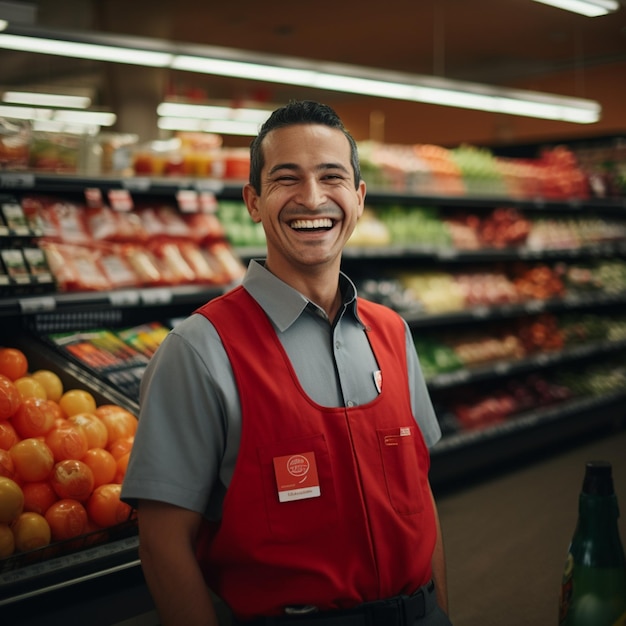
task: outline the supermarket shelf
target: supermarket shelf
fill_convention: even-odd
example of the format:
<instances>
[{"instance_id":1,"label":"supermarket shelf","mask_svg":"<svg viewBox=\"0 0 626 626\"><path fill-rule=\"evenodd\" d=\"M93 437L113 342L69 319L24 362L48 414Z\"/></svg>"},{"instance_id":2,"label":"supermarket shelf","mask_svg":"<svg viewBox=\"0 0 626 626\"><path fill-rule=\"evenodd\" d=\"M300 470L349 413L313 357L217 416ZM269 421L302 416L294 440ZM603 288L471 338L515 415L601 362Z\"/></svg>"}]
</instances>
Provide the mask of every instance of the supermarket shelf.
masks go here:
<instances>
[{"instance_id":1,"label":"supermarket shelf","mask_svg":"<svg viewBox=\"0 0 626 626\"><path fill-rule=\"evenodd\" d=\"M608 293L590 293L569 294L562 298L554 298L543 300L530 300L520 303L508 303L489 306L483 305L475 306L460 310L438 313L426 313L420 310L405 310L399 311L412 329L423 328L453 324L463 324L481 321L490 321L537 314L545 312L568 312L588 308L600 309L626 304L626 292L612 294Z\"/></svg>"},{"instance_id":2,"label":"supermarket shelf","mask_svg":"<svg viewBox=\"0 0 626 626\"><path fill-rule=\"evenodd\" d=\"M431 450L431 483L437 487L448 487L486 471L491 475L498 469L521 459L536 457L545 449L562 449L570 440L604 430L614 430L626 428L626 413L624 409L626 389L601 396L576 398L514 416L501 423L481 430L465 431L446 436Z\"/></svg>"},{"instance_id":3,"label":"supermarket shelf","mask_svg":"<svg viewBox=\"0 0 626 626\"><path fill-rule=\"evenodd\" d=\"M626 255L626 240L583 245L575 248L534 249L523 246L499 249L493 248L485 248L478 250L465 250L421 244L398 244L387 246L363 246L349 245L344 249L343 258L349 261L357 259L394 260L410 258L417 260L423 259L444 262L456 262L460 263L526 260L546 260L613 257ZM236 246L235 251L243 260L265 256L266 250L263 246Z\"/></svg>"},{"instance_id":4,"label":"supermarket shelf","mask_svg":"<svg viewBox=\"0 0 626 626\"><path fill-rule=\"evenodd\" d=\"M544 211L563 211L570 213L581 210L602 211L623 213L626 208L626 197L596 198L575 198L553 199L540 197L526 198L513 198L504 194L473 194L451 196L440 194L425 194L416 189L412 191L392 191L369 185L367 193L367 200L379 203L387 203L437 205L442 207L488 209L504 206L521 209Z\"/></svg>"},{"instance_id":5,"label":"supermarket shelf","mask_svg":"<svg viewBox=\"0 0 626 626\"><path fill-rule=\"evenodd\" d=\"M101 176L93 177L78 175L64 175L15 171L17 172L0 172L0 193L7 192L26 192L36 190L37 193L79 194L83 195L86 189L98 189L104 192L108 192L112 190L125 190L132 194L143 195L174 196L181 190L216 193L225 198L241 198L242 183L227 182L216 179L182 178L128 177L115 177Z\"/></svg>"},{"instance_id":6,"label":"supermarket shelf","mask_svg":"<svg viewBox=\"0 0 626 626\"><path fill-rule=\"evenodd\" d=\"M184 285L175 286L118 290L112 291L60 293L50 293L0 298L0 317L55 312L101 310L105 308L113 308L162 307L184 305L196 305L222 294L229 286L211 286Z\"/></svg>"},{"instance_id":7,"label":"supermarket shelf","mask_svg":"<svg viewBox=\"0 0 626 626\"><path fill-rule=\"evenodd\" d=\"M82 194L88 188L104 190L123 189L133 194L171 196L182 190L190 190L200 192L212 192L229 199L241 199L241 190L245 181L226 181L219 179L164 177L143 177L95 176L51 174L23 171L0 172L0 194L4 191L26 191L35 189L41 193L57 193ZM392 191L371 186L368 190L368 201L408 204L421 203L425 205L436 205L448 207L483 208L493 208L503 206L540 210L562 210L568 212L583 210L623 212L626 207L626 197L608 198L570 198L566 199L528 198L512 198L503 194L467 195L452 195L421 193L419 189L402 191Z\"/></svg>"},{"instance_id":8,"label":"supermarket shelf","mask_svg":"<svg viewBox=\"0 0 626 626\"><path fill-rule=\"evenodd\" d=\"M626 350L626 340L616 341L603 340L586 344L569 347L563 350L552 352L542 352L530 357L513 361L509 360L503 360L471 368L465 368L450 372L442 373L427 379L427 386L433 390L440 390L454 387L460 385L525 373L582 359L607 356Z\"/></svg>"}]
</instances>

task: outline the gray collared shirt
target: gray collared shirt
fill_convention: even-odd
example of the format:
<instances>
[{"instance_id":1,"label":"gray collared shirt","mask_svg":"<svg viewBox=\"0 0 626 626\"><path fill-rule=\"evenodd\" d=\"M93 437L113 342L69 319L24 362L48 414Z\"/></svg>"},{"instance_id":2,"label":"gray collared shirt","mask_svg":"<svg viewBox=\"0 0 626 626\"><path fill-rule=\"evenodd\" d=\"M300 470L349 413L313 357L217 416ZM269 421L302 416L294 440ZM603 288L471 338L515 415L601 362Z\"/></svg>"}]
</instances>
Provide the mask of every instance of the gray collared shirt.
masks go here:
<instances>
[{"instance_id":1,"label":"gray collared shirt","mask_svg":"<svg viewBox=\"0 0 626 626\"><path fill-rule=\"evenodd\" d=\"M134 503L139 498L161 500L215 517L219 516L222 499L232 476L239 447L241 424L241 411L238 392L229 362L218 335L211 323L203 315L191 315L173 329L152 359L143 377L141 388L139 425L121 496ZM378 392L375 381L377 364L358 315L355 285L343 274L339 275L343 304L337 319L332 324L322 309L266 270L260 262L252 261L242 284L268 315L304 389L314 401L323 406L353 406L367 403L375 398ZM407 361L413 412L428 446L435 445L441 434L414 348L409 329L406 325Z\"/></svg>"}]
</instances>

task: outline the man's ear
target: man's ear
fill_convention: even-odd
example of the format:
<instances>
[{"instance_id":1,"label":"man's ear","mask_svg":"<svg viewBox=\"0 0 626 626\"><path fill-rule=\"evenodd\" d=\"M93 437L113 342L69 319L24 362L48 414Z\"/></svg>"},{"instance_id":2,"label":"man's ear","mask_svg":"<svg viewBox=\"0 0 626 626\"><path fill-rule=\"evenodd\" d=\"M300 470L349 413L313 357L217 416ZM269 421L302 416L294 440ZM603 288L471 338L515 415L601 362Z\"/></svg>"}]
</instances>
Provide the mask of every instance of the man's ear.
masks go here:
<instances>
[{"instance_id":1,"label":"man's ear","mask_svg":"<svg viewBox=\"0 0 626 626\"><path fill-rule=\"evenodd\" d=\"M261 222L261 215L258 207L259 201L259 197L256 191L252 185L248 183L243 187L243 198L249 214L254 222L257 223Z\"/></svg>"},{"instance_id":2,"label":"man's ear","mask_svg":"<svg viewBox=\"0 0 626 626\"><path fill-rule=\"evenodd\" d=\"M366 192L366 186L365 182L361 179L357 190L357 194L359 206L357 216L359 220L362 216L364 211Z\"/></svg>"}]
</instances>

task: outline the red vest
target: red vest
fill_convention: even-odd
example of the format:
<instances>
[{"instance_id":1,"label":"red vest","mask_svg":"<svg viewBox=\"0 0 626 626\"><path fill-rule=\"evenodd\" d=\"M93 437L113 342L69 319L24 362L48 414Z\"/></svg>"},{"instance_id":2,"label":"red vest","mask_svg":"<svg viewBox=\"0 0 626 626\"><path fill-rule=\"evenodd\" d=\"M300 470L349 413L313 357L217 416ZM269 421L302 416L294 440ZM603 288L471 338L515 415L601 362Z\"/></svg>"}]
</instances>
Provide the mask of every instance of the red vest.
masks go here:
<instances>
[{"instance_id":1,"label":"red vest","mask_svg":"<svg viewBox=\"0 0 626 626\"><path fill-rule=\"evenodd\" d=\"M224 501L222 521L215 527L202 528L197 553L210 585L240 619L283 614L283 606L303 604L318 606L322 610L351 607L359 603L411 592L431 578L431 557L437 535L428 484L429 453L412 414L406 368L405 335L402 320L387 308L359 299L359 311L382 374L382 391L375 400L363 406L330 408L319 406L307 396L267 316L242 286L197 310L215 325L231 362L240 395L242 414L242 436L237 464ZM279 497L277 467L296 462L292 469L298 478L304 470L317 470L317 482L307 473L307 484L319 485L320 496L280 502Z\"/></svg>"}]
</instances>

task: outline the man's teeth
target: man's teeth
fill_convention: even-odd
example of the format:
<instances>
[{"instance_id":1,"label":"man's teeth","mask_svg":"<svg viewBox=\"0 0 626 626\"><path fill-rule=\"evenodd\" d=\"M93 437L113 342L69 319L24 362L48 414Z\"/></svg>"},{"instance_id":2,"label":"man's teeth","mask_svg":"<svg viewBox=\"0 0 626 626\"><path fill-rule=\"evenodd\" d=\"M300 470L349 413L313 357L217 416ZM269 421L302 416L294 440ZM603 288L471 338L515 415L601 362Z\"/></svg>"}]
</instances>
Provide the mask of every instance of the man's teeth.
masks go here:
<instances>
[{"instance_id":1,"label":"man's teeth","mask_svg":"<svg viewBox=\"0 0 626 626\"><path fill-rule=\"evenodd\" d=\"M291 227L294 229L308 229L331 228L333 225L332 219L324 218L323 219L305 220L296 220L291 223Z\"/></svg>"}]
</instances>

